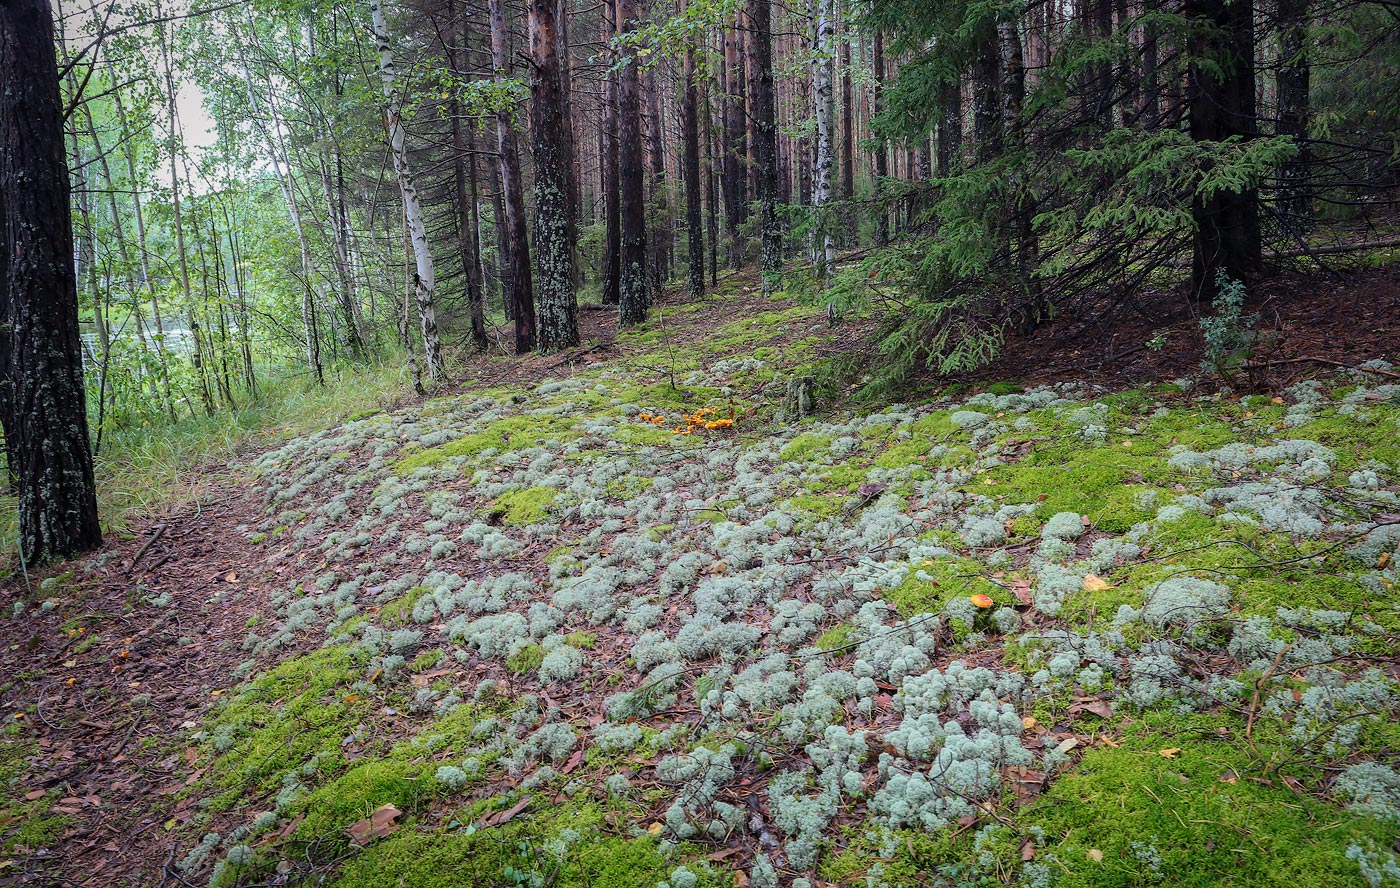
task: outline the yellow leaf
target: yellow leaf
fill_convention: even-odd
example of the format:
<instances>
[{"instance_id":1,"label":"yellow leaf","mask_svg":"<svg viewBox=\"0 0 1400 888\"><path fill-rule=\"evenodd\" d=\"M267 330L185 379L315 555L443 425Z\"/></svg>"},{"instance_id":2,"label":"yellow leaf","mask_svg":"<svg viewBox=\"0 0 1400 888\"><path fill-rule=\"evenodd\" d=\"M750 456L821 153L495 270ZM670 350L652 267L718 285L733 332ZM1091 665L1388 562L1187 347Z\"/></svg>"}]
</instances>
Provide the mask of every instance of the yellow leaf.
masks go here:
<instances>
[{"instance_id":1,"label":"yellow leaf","mask_svg":"<svg viewBox=\"0 0 1400 888\"><path fill-rule=\"evenodd\" d=\"M969 597L969 599L976 607L985 609L993 607L995 603L990 597L984 594L978 593Z\"/></svg>"},{"instance_id":2,"label":"yellow leaf","mask_svg":"<svg viewBox=\"0 0 1400 888\"><path fill-rule=\"evenodd\" d=\"M236 583L238 578L236 572L231 571L224 578L226 582L231 584Z\"/></svg>"},{"instance_id":3,"label":"yellow leaf","mask_svg":"<svg viewBox=\"0 0 1400 888\"><path fill-rule=\"evenodd\" d=\"M1104 855L1102 851L1098 849L1087 849L1086 856L1092 861L1100 863L1103 861Z\"/></svg>"},{"instance_id":4,"label":"yellow leaf","mask_svg":"<svg viewBox=\"0 0 1400 888\"><path fill-rule=\"evenodd\" d=\"M1083 590L1094 592L1109 590L1112 586L1099 576L1091 573L1085 576L1083 583Z\"/></svg>"},{"instance_id":5,"label":"yellow leaf","mask_svg":"<svg viewBox=\"0 0 1400 888\"><path fill-rule=\"evenodd\" d=\"M1171 748L1166 748L1159 750L1159 755L1165 758L1172 759L1176 758L1180 754L1181 750L1180 748L1173 747Z\"/></svg>"},{"instance_id":6,"label":"yellow leaf","mask_svg":"<svg viewBox=\"0 0 1400 888\"><path fill-rule=\"evenodd\" d=\"M659 835L663 832L664 828L663 824L659 822L654 822L648 826L647 830L648 834L655 836Z\"/></svg>"},{"instance_id":7,"label":"yellow leaf","mask_svg":"<svg viewBox=\"0 0 1400 888\"><path fill-rule=\"evenodd\" d=\"M1032 730L1038 723L1034 717L1028 716L1022 718L1023 730Z\"/></svg>"},{"instance_id":8,"label":"yellow leaf","mask_svg":"<svg viewBox=\"0 0 1400 888\"><path fill-rule=\"evenodd\" d=\"M1390 560L1390 552L1382 552L1377 560L1377 568L1382 569L1386 567Z\"/></svg>"}]
</instances>

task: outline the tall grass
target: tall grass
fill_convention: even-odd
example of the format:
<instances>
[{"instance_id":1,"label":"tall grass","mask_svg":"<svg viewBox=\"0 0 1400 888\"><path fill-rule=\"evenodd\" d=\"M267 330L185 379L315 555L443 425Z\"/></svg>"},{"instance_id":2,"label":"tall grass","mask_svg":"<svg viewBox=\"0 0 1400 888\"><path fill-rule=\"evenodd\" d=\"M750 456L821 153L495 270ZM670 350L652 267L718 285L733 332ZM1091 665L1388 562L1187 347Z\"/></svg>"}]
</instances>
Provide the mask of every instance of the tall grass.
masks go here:
<instances>
[{"instance_id":1,"label":"tall grass","mask_svg":"<svg viewBox=\"0 0 1400 888\"><path fill-rule=\"evenodd\" d=\"M110 536L124 535L138 524L200 502L210 502L224 495L237 478L232 466L287 439L337 425L353 415L389 406L412 395L411 379L402 361L327 370L324 386L310 384L305 377L294 377L263 384L258 398L240 400L236 409L223 408L210 417L201 411L169 421L107 429L95 466L100 510L104 532ZM16 548L18 516L14 497L0 496L0 565L17 565Z\"/></svg>"}]
</instances>

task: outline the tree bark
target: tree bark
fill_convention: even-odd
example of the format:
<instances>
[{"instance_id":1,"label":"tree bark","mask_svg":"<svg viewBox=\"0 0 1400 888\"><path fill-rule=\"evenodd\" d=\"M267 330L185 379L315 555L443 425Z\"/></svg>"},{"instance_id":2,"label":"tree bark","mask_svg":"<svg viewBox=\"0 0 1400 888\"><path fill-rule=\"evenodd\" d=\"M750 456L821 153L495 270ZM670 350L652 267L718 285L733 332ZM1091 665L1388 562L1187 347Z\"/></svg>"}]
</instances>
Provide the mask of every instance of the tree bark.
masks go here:
<instances>
[{"instance_id":1,"label":"tree bark","mask_svg":"<svg viewBox=\"0 0 1400 888\"><path fill-rule=\"evenodd\" d=\"M873 173L875 178L876 208L876 243L883 244L888 243L890 235L889 214L888 208L882 203L883 180L889 176L888 147L884 138L877 135L877 144L875 148ZM885 78L885 67L883 34L877 29L872 36L872 119L877 117L883 112L883 94Z\"/></svg>"},{"instance_id":2,"label":"tree bark","mask_svg":"<svg viewBox=\"0 0 1400 888\"><path fill-rule=\"evenodd\" d=\"M621 242L619 292L620 303L619 324L623 328L644 322L649 302L647 272L646 229L639 61L634 54L626 60L619 74L618 93L620 208L620 236ZM635 30L635 0L615 0L618 32L624 36Z\"/></svg>"},{"instance_id":3,"label":"tree bark","mask_svg":"<svg viewBox=\"0 0 1400 888\"><path fill-rule=\"evenodd\" d=\"M686 233L688 258L687 275L687 293L691 300L703 297L705 276L705 247L703 233L698 108L698 95L696 77L695 51L692 38L686 45L683 62L682 138L684 155L683 169L686 210Z\"/></svg>"},{"instance_id":4,"label":"tree bark","mask_svg":"<svg viewBox=\"0 0 1400 888\"><path fill-rule=\"evenodd\" d=\"M1187 106L1190 137L1197 141L1218 142L1234 137L1251 138L1256 136L1253 0L1186 0L1183 12L1196 28L1192 57L1214 59L1218 66L1190 65L1187 76ZM1219 192L1207 198L1197 197L1193 204L1194 238L1192 268L1192 292L1199 298L1214 299L1218 272L1222 271L1233 280L1246 281L1258 268L1261 261L1261 241L1256 191L1246 188L1238 192Z\"/></svg>"},{"instance_id":5,"label":"tree bark","mask_svg":"<svg viewBox=\"0 0 1400 888\"><path fill-rule=\"evenodd\" d=\"M752 108L751 118L760 211L759 223L761 242L760 268L763 294L770 296L782 287L784 232L777 215L778 192L777 139L773 87L771 13L770 0L745 0L750 24L749 92Z\"/></svg>"},{"instance_id":6,"label":"tree bark","mask_svg":"<svg viewBox=\"0 0 1400 888\"><path fill-rule=\"evenodd\" d=\"M0 422L3 426L8 464L18 502L20 552L27 563L77 554L102 544L87 420L78 314L68 170L64 162L63 112L60 98L52 13L49 0L8 0L0 6L0 132L0 345Z\"/></svg>"},{"instance_id":7,"label":"tree bark","mask_svg":"<svg viewBox=\"0 0 1400 888\"><path fill-rule=\"evenodd\" d=\"M517 141L511 110L503 107L497 110L498 154L501 174L509 271L503 277L509 289L506 300L510 304L514 325L516 354L532 352L536 344L536 323L530 260ZM493 61L496 77L507 78L510 72L508 34L505 21L503 0L489 0Z\"/></svg>"},{"instance_id":8,"label":"tree bark","mask_svg":"<svg viewBox=\"0 0 1400 888\"><path fill-rule=\"evenodd\" d=\"M579 345L577 296L574 287L572 198L572 165L565 118L566 111L559 55L557 0L529 0L528 11L531 58L531 123L534 163L535 230L534 255L538 273L537 305L539 346L546 352Z\"/></svg>"},{"instance_id":9,"label":"tree bark","mask_svg":"<svg viewBox=\"0 0 1400 888\"><path fill-rule=\"evenodd\" d=\"M405 215L412 243L415 268L414 291L424 346L424 357L429 383L435 383L445 375L435 313L435 283L433 262L420 203L408 162L404 131L396 91L398 78L389 41L385 16L380 0L370 0L375 43L379 54L379 69L384 89L386 122L390 152L399 183Z\"/></svg>"},{"instance_id":10,"label":"tree bark","mask_svg":"<svg viewBox=\"0 0 1400 888\"><path fill-rule=\"evenodd\" d=\"M843 34L839 42L839 62L841 70L841 117L840 180L839 199L850 202L854 200L854 124L853 87L850 44ZM848 208L842 212L841 225L841 239L846 246L853 246L856 241L857 233L854 213Z\"/></svg>"},{"instance_id":11,"label":"tree bark","mask_svg":"<svg viewBox=\"0 0 1400 888\"><path fill-rule=\"evenodd\" d=\"M468 311L473 346L479 352L485 352L488 346L485 324L483 283L480 259L477 185L474 135L470 126L464 125L462 105L455 94L448 105L453 147L453 174L457 208L458 250L466 284ZM449 0L448 13L453 35L449 49L451 66L458 72L466 72L468 65L466 46L466 21L458 22L453 3Z\"/></svg>"},{"instance_id":12,"label":"tree bark","mask_svg":"<svg viewBox=\"0 0 1400 888\"><path fill-rule=\"evenodd\" d=\"M832 236L833 221L826 218L825 209L832 200L834 161L834 120L835 0L817 0L814 35L812 84L816 126L816 138L813 175L813 205L816 211L816 225L813 230L813 252L817 277L824 279L829 278L835 254L835 242Z\"/></svg>"},{"instance_id":13,"label":"tree bark","mask_svg":"<svg viewBox=\"0 0 1400 888\"><path fill-rule=\"evenodd\" d=\"M748 217L747 176L745 165L748 152L745 113L745 101L740 48L740 30L736 27L724 29L723 46L725 69L725 87L722 103L724 146L721 163L721 188L724 201L728 233L726 240L726 263L730 270L739 270L743 261L743 242L739 232Z\"/></svg>"},{"instance_id":14,"label":"tree bark","mask_svg":"<svg viewBox=\"0 0 1400 888\"><path fill-rule=\"evenodd\" d=\"M608 69L602 75L602 89L601 130L602 150L600 178L604 194L605 236L601 302L605 305L618 305L620 300L621 235L620 226L619 161L617 106L617 74L611 70L614 54L610 47L615 31L614 0L608 0L603 17L601 40L607 48Z\"/></svg>"},{"instance_id":15,"label":"tree bark","mask_svg":"<svg viewBox=\"0 0 1400 888\"><path fill-rule=\"evenodd\" d=\"M1309 186L1310 158L1309 154L1310 94L1311 73L1307 47L1310 18L1309 0L1278 0L1278 16L1280 61L1276 76L1278 111L1277 134L1292 136L1298 150L1294 158L1283 165L1279 172L1279 202L1285 219L1295 234L1303 234L1312 227L1313 217Z\"/></svg>"}]
</instances>

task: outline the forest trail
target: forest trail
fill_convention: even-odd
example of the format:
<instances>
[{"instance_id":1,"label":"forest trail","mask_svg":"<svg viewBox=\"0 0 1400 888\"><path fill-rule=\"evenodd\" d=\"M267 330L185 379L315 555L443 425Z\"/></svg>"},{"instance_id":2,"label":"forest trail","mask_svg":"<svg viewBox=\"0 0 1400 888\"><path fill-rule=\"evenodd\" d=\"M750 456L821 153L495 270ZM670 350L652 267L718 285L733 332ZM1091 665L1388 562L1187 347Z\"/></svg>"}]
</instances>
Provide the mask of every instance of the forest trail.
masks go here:
<instances>
[{"instance_id":1,"label":"forest trail","mask_svg":"<svg viewBox=\"0 0 1400 888\"><path fill-rule=\"evenodd\" d=\"M732 885L911 883L934 870L1019 884L1111 884L1124 873L1195 872L1202 880L1264 885L1305 869L1322 885L1350 885L1382 863L1400 811L1400 778L1384 761L1397 744L1395 563L1400 545L1400 391L1389 363L1323 373L1263 395L1218 394L1208 380L1102 388L1062 379L1036 389L1005 383L952 388L930 401L777 422L787 378L818 371L854 328L828 329L821 311L765 299L741 276L700 303L662 305L648 324L561 355L476 361L459 387L433 398L358 417L211 475L206 499L38 584L0 625L0 643L32 664L0 691L7 735L0 771L0 884L248 885L320 880L339 885ZM583 326L611 329L611 313L589 312Z\"/></svg>"}]
</instances>

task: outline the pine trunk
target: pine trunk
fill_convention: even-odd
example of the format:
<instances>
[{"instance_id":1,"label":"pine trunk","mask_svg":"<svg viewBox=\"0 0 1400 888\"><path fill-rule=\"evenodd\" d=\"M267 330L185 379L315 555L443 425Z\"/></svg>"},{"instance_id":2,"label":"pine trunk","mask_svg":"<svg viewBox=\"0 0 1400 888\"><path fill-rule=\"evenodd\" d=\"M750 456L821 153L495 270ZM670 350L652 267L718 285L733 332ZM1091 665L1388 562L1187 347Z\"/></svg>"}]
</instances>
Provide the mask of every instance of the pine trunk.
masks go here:
<instances>
[{"instance_id":1,"label":"pine trunk","mask_svg":"<svg viewBox=\"0 0 1400 888\"><path fill-rule=\"evenodd\" d=\"M100 546L101 537L87 419L79 325L71 216L69 172L64 163L63 111L60 98L52 13L49 0L8 0L0 6L0 110L0 344L0 417L19 516L19 550L27 563L73 555Z\"/></svg>"},{"instance_id":2,"label":"pine trunk","mask_svg":"<svg viewBox=\"0 0 1400 888\"><path fill-rule=\"evenodd\" d=\"M539 273L537 300L540 349L548 352L579 345L577 296L574 287L572 197L572 168L560 58L556 0L529 0L528 8L531 55L531 104L530 113L534 162L535 231L534 254Z\"/></svg>"},{"instance_id":3,"label":"pine trunk","mask_svg":"<svg viewBox=\"0 0 1400 888\"><path fill-rule=\"evenodd\" d=\"M760 267L763 293L770 296L782 287L784 232L777 214L779 185L772 57L771 10L770 0L746 0L750 28L749 89L753 143L757 174L757 195L760 207L759 223L761 243Z\"/></svg>"},{"instance_id":4,"label":"pine trunk","mask_svg":"<svg viewBox=\"0 0 1400 888\"><path fill-rule=\"evenodd\" d=\"M646 215L645 209L639 61L634 55L625 61L618 78L620 230L619 326L625 328L645 321L648 303ZM634 0L615 0L619 34L630 35L636 27Z\"/></svg>"},{"instance_id":5,"label":"pine trunk","mask_svg":"<svg viewBox=\"0 0 1400 888\"><path fill-rule=\"evenodd\" d=\"M506 250L509 266L504 278L509 288L503 299L511 306L508 312L514 323L516 354L528 353L536 347L536 322L530 259L517 140L511 108L502 107L497 110L497 141L503 196ZM509 47L503 0L489 0L489 13L491 26L493 65L497 79L510 77Z\"/></svg>"},{"instance_id":6,"label":"pine trunk","mask_svg":"<svg viewBox=\"0 0 1400 888\"><path fill-rule=\"evenodd\" d=\"M698 109L694 44L688 43L684 52L683 69L682 136L684 157L683 166L686 207L686 233L688 258L687 273L687 291L689 299L699 299L704 294L705 258L702 215Z\"/></svg>"}]
</instances>

